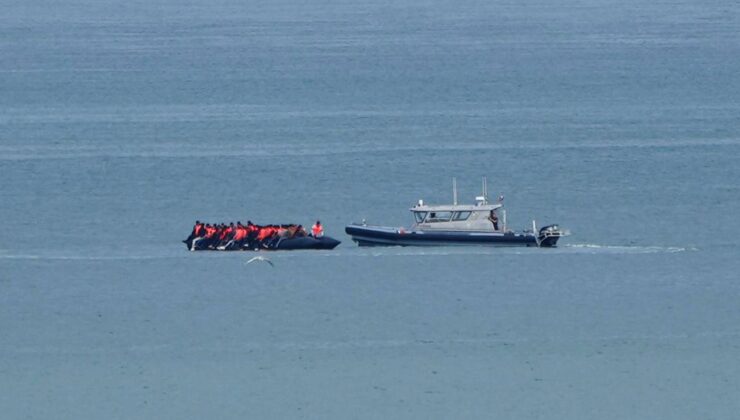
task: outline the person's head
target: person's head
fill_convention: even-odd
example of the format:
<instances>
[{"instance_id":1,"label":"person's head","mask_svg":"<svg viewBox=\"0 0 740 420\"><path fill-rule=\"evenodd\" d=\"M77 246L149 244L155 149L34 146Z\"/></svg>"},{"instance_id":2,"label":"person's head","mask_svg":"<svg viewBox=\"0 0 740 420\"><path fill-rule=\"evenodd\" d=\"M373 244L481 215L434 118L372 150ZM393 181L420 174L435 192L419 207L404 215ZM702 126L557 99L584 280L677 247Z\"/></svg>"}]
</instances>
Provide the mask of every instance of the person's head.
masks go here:
<instances>
[{"instance_id":1,"label":"person's head","mask_svg":"<svg viewBox=\"0 0 740 420\"><path fill-rule=\"evenodd\" d=\"M322 225L321 224L321 223L318 219L316 222L317 227L318 226Z\"/></svg>"},{"instance_id":2,"label":"person's head","mask_svg":"<svg viewBox=\"0 0 740 420\"><path fill-rule=\"evenodd\" d=\"M202 223L198 220L195 221L196 226L197 224L201 224Z\"/></svg>"}]
</instances>

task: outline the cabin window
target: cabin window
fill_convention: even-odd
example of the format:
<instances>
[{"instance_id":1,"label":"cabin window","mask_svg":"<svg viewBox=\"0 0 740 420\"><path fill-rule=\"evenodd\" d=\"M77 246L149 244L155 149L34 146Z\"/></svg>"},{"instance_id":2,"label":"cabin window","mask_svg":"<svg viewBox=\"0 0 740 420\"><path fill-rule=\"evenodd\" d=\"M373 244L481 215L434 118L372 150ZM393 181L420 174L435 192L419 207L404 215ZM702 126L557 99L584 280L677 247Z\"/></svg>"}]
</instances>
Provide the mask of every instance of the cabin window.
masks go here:
<instances>
[{"instance_id":1,"label":"cabin window","mask_svg":"<svg viewBox=\"0 0 740 420\"><path fill-rule=\"evenodd\" d=\"M417 223L422 223L427 213L428 212L414 212L415 219Z\"/></svg>"},{"instance_id":2,"label":"cabin window","mask_svg":"<svg viewBox=\"0 0 740 420\"><path fill-rule=\"evenodd\" d=\"M430 212L428 218L427 217L427 222L446 222L450 220L452 215L452 212L448 211L439 211L435 212Z\"/></svg>"},{"instance_id":3,"label":"cabin window","mask_svg":"<svg viewBox=\"0 0 740 420\"><path fill-rule=\"evenodd\" d=\"M455 212L452 219L454 221L462 221L467 220L470 216L471 212L469 211L462 211L460 212Z\"/></svg>"}]
</instances>

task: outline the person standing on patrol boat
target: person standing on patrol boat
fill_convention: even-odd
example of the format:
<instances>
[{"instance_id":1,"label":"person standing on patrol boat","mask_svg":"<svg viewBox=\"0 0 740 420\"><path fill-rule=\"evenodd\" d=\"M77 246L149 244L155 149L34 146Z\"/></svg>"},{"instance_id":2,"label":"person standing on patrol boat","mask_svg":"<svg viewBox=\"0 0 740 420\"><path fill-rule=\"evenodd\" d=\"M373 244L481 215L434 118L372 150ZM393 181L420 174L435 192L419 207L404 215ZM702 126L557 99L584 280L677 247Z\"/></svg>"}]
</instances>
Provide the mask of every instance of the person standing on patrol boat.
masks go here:
<instances>
[{"instance_id":1,"label":"person standing on patrol boat","mask_svg":"<svg viewBox=\"0 0 740 420\"><path fill-rule=\"evenodd\" d=\"M498 231L498 218L494 210L491 210L488 218L492 223L495 231Z\"/></svg>"}]
</instances>

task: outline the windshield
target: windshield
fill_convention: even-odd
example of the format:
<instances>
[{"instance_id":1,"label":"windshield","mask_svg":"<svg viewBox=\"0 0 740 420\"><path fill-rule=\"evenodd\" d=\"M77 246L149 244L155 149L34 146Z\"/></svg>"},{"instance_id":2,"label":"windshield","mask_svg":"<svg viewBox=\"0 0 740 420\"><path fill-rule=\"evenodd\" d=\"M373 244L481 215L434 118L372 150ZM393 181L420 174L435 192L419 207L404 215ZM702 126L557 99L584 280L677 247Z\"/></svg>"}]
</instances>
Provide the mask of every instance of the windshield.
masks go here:
<instances>
[{"instance_id":1,"label":"windshield","mask_svg":"<svg viewBox=\"0 0 740 420\"><path fill-rule=\"evenodd\" d=\"M430 212L428 217L426 221L429 222L446 222L450 220L452 215L452 212L448 211L439 211L435 212Z\"/></svg>"},{"instance_id":2,"label":"windshield","mask_svg":"<svg viewBox=\"0 0 740 420\"><path fill-rule=\"evenodd\" d=\"M456 212L454 215L453 220L456 221L463 221L468 219L471 213L470 211L462 211L460 212Z\"/></svg>"},{"instance_id":3,"label":"windshield","mask_svg":"<svg viewBox=\"0 0 740 420\"><path fill-rule=\"evenodd\" d=\"M428 212L414 212L415 219L417 223L419 223L423 222L424 219L427 213Z\"/></svg>"}]
</instances>

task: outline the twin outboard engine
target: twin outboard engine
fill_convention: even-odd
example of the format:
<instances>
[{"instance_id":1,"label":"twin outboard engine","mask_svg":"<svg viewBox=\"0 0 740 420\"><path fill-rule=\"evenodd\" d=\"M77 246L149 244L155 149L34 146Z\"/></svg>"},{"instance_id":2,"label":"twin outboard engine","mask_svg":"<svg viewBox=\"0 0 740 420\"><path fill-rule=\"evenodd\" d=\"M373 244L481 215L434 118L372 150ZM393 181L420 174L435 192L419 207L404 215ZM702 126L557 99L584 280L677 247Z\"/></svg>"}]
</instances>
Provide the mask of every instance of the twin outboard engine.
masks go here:
<instances>
[{"instance_id":1,"label":"twin outboard engine","mask_svg":"<svg viewBox=\"0 0 740 420\"><path fill-rule=\"evenodd\" d=\"M537 237L537 242L540 247L555 247L559 238L568 234L566 231L561 230L557 224L545 226L539 230Z\"/></svg>"}]
</instances>

